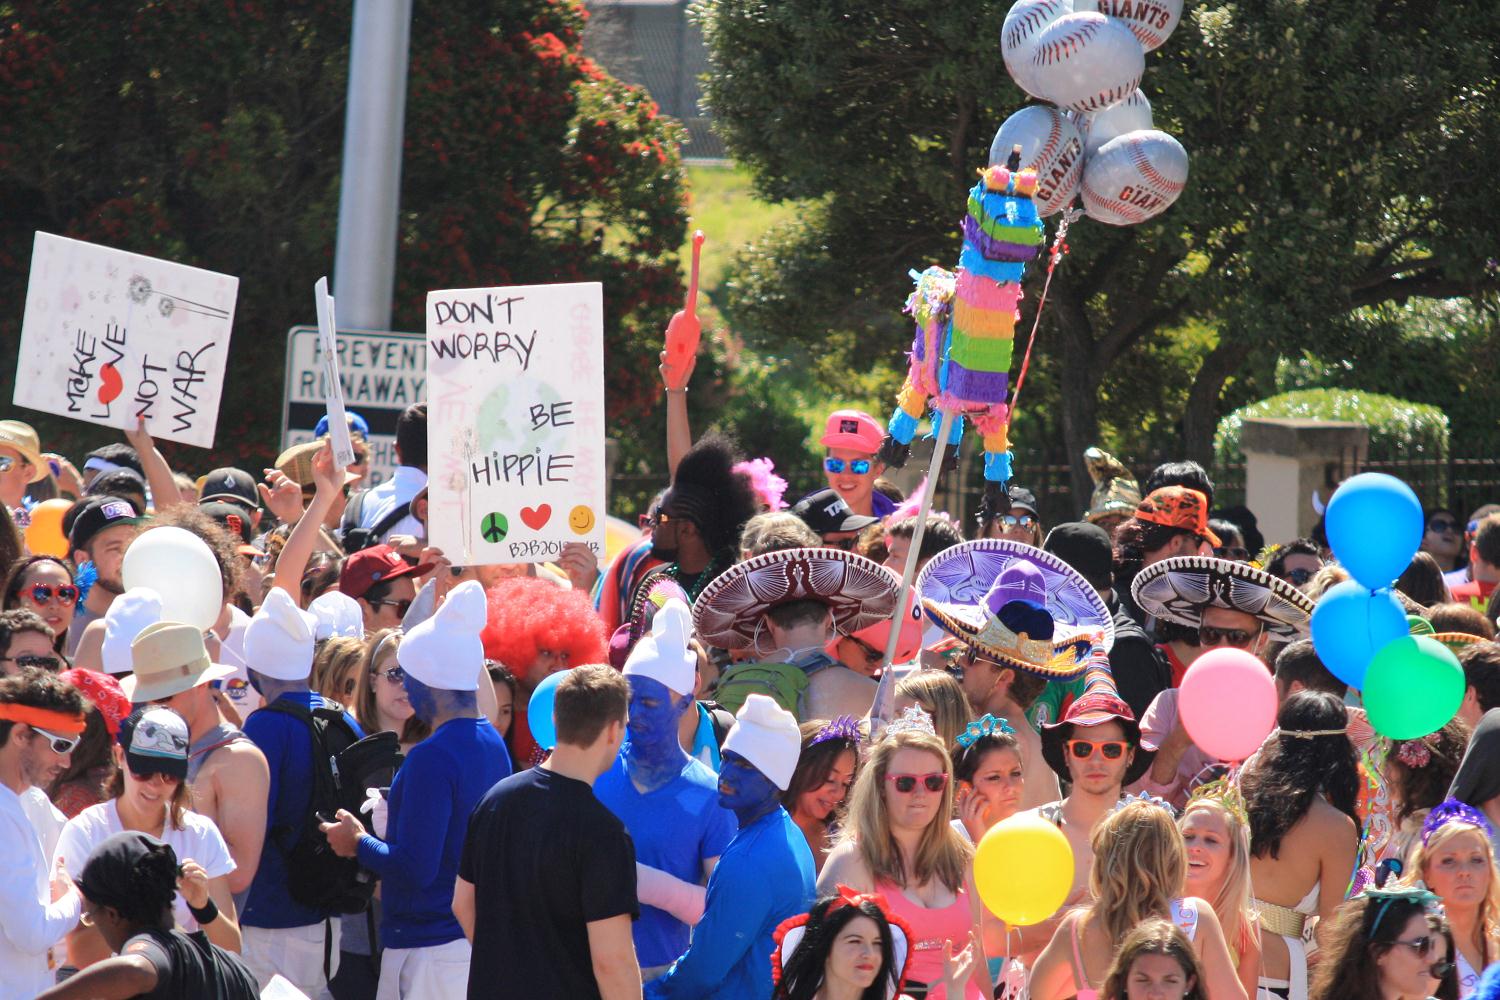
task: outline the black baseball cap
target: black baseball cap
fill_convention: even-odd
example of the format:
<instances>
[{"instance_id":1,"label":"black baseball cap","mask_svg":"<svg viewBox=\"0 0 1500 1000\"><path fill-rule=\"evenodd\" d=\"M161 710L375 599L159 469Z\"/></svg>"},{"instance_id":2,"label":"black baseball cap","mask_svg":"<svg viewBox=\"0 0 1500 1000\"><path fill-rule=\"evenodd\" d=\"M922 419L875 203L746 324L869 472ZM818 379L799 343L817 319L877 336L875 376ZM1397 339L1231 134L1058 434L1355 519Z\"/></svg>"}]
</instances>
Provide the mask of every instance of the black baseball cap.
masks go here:
<instances>
[{"instance_id":1,"label":"black baseball cap","mask_svg":"<svg viewBox=\"0 0 1500 1000\"><path fill-rule=\"evenodd\" d=\"M200 485L199 504L205 504L211 501L227 501L236 503L254 510L259 507L259 496L255 479L249 474L237 468L223 467L214 470L207 474Z\"/></svg>"},{"instance_id":2,"label":"black baseball cap","mask_svg":"<svg viewBox=\"0 0 1500 1000\"><path fill-rule=\"evenodd\" d=\"M78 505L69 530L69 544L72 550L83 550L102 530L119 525L139 525L146 519L138 515L133 505L125 499L107 495L93 497Z\"/></svg>"},{"instance_id":3,"label":"black baseball cap","mask_svg":"<svg viewBox=\"0 0 1500 1000\"><path fill-rule=\"evenodd\" d=\"M253 546L253 528L248 514L242 505L228 501L216 500L200 504L200 510L226 529L235 541L237 550L242 555L260 555L261 551Z\"/></svg>"},{"instance_id":4,"label":"black baseball cap","mask_svg":"<svg viewBox=\"0 0 1500 1000\"><path fill-rule=\"evenodd\" d=\"M1010 485L1007 490L1012 508L1018 508L1028 511L1034 515L1038 514L1037 501L1033 492L1024 486Z\"/></svg>"},{"instance_id":5,"label":"black baseball cap","mask_svg":"<svg viewBox=\"0 0 1500 1000\"><path fill-rule=\"evenodd\" d=\"M1112 585L1112 548L1108 533L1096 524L1085 522L1068 522L1055 526L1048 534L1043 545L1044 551L1053 554L1077 571L1097 590L1109 589Z\"/></svg>"},{"instance_id":6,"label":"black baseball cap","mask_svg":"<svg viewBox=\"0 0 1500 1000\"><path fill-rule=\"evenodd\" d=\"M857 531L877 522L880 518L855 514L837 491L826 487L804 498L791 508L791 512L802 520L815 532L821 535Z\"/></svg>"}]
</instances>

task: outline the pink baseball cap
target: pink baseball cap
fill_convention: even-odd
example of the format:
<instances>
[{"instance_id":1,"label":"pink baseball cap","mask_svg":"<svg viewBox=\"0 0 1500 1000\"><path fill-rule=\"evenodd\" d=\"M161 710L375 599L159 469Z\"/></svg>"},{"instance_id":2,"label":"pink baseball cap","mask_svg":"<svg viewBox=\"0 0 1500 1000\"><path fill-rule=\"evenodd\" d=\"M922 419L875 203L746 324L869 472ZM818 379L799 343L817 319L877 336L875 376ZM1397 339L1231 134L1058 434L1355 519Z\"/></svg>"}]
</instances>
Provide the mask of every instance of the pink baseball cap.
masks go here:
<instances>
[{"instance_id":1,"label":"pink baseball cap","mask_svg":"<svg viewBox=\"0 0 1500 1000\"><path fill-rule=\"evenodd\" d=\"M834 412L828 417L820 443L826 448L841 448L873 454L879 451L885 434L884 426L867 412L851 409L842 409Z\"/></svg>"}]
</instances>

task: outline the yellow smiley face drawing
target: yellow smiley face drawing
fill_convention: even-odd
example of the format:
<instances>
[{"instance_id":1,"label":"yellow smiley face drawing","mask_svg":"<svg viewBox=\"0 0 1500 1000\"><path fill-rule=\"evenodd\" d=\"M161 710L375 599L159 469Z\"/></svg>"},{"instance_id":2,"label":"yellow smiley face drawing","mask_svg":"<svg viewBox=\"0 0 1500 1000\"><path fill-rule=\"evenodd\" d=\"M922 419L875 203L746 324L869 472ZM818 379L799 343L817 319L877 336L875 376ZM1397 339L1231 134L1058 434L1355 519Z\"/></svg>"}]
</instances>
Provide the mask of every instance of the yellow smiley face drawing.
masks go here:
<instances>
[{"instance_id":1,"label":"yellow smiley face drawing","mask_svg":"<svg viewBox=\"0 0 1500 1000\"><path fill-rule=\"evenodd\" d=\"M594 528L596 521L595 514L589 506L579 505L571 509L568 519L569 526L577 535L587 535Z\"/></svg>"}]
</instances>

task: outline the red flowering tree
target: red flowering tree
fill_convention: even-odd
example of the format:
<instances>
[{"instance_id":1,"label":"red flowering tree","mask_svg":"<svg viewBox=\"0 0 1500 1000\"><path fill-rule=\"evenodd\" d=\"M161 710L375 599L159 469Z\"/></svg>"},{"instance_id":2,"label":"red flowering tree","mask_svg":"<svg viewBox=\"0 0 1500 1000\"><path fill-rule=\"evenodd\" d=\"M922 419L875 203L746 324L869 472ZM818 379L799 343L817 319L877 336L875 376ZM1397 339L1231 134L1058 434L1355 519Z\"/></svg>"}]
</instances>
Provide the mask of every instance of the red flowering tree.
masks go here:
<instances>
[{"instance_id":1,"label":"red flowering tree","mask_svg":"<svg viewBox=\"0 0 1500 1000\"><path fill-rule=\"evenodd\" d=\"M330 0L188 0L123 7L15 0L0 7L0 292L10 307L0 311L0 343L17 343L33 233L44 230L181 261L241 277L231 361L213 460L194 451L182 463L197 469L222 459L252 468L275 453L286 329L312 320L311 283L332 270L348 56L349 4ZM454 0L417 4L412 29L394 328L421 330L426 290L505 282L600 281L605 284L608 408L620 427L631 427L655 394L655 346L683 288L676 248L683 242L686 214L677 125L661 118L645 93L610 78L581 53L584 12L578 0ZM114 434L33 414L49 449L74 453ZM8 400L13 371L0 374L0 396Z\"/></svg>"}]
</instances>

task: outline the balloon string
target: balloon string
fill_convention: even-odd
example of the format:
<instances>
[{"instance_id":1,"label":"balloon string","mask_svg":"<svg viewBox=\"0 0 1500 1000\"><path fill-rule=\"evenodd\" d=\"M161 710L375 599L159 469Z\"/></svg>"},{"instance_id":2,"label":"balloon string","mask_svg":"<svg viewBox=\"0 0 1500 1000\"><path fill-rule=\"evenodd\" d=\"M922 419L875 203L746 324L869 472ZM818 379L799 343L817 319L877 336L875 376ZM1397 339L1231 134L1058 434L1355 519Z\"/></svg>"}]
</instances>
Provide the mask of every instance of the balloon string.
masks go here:
<instances>
[{"instance_id":1,"label":"balloon string","mask_svg":"<svg viewBox=\"0 0 1500 1000\"><path fill-rule=\"evenodd\" d=\"M1069 208L1064 211L1056 233L1050 253L1044 286L1040 296L1028 342L1010 404L1010 416L1013 421L1017 410L1020 393L1025 381L1036 340L1039 324L1048 295L1054 271L1059 261L1070 249L1064 241L1071 222L1081 214L1077 209Z\"/></svg>"}]
</instances>

